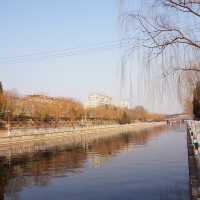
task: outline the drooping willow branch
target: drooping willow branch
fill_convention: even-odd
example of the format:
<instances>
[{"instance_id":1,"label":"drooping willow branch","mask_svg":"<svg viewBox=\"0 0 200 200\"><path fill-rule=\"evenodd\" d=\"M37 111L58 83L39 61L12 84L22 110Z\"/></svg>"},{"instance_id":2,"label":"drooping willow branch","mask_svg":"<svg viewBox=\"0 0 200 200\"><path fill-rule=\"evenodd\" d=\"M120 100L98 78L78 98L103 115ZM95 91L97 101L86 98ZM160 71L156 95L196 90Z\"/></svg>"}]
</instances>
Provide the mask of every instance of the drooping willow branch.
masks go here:
<instances>
[{"instance_id":1,"label":"drooping willow branch","mask_svg":"<svg viewBox=\"0 0 200 200\"><path fill-rule=\"evenodd\" d=\"M187 84L188 86L192 81L192 85L195 85L196 81L200 80L200 30L199 26L200 22L200 0L141 0L144 2L141 9L130 9L129 7L128 11L123 13L124 21L124 25L129 28L128 36L134 38L131 42L132 46L129 47L135 49L136 46L140 46L139 50L146 58L147 63L152 63L149 66L154 68L152 73L155 73L155 68L165 77L174 76L168 79L177 81L179 85L178 89L182 88L185 92ZM145 66L142 59L141 66ZM143 8L146 6L149 7L148 9ZM130 26L131 28L132 32L130 35ZM149 8L150 12L146 12ZM181 87L180 84L184 84Z\"/></svg>"}]
</instances>

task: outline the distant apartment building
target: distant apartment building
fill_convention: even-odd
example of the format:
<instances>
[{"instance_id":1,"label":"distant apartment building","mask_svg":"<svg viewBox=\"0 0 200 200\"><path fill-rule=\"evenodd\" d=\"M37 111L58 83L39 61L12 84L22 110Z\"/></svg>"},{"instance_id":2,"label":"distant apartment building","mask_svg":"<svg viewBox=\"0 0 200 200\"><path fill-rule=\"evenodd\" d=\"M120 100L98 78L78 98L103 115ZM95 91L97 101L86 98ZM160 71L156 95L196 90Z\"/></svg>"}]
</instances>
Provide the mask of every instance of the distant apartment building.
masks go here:
<instances>
[{"instance_id":1,"label":"distant apartment building","mask_svg":"<svg viewBox=\"0 0 200 200\"><path fill-rule=\"evenodd\" d=\"M93 93L89 95L88 98L87 102L86 107L93 108L104 105L111 105L112 103L112 97L111 97L104 95L96 93Z\"/></svg>"},{"instance_id":2,"label":"distant apartment building","mask_svg":"<svg viewBox=\"0 0 200 200\"><path fill-rule=\"evenodd\" d=\"M18 104L19 111L16 111L20 113L21 111L22 108L23 110L23 114L27 116L32 116L33 112L34 114L35 106L38 105L46 105L50 103L52 103L56 101L56 98L50 97L43 95L30 95L26 96L22 98L18 101L17 102L17 106Z\"/></svg>"},{"instance_id":3,"label":"distant apartment building","mask_svg":"<svg viewBox=\"0 0 200 200\"><path fill-rule=\"evenodd\" d=\"M53 97L49 97L44 95L30 95L26 96L22 99L28 102L32 102L45 103L51 103L55 101L57 99Z\"/></svg>"}]
</instances>

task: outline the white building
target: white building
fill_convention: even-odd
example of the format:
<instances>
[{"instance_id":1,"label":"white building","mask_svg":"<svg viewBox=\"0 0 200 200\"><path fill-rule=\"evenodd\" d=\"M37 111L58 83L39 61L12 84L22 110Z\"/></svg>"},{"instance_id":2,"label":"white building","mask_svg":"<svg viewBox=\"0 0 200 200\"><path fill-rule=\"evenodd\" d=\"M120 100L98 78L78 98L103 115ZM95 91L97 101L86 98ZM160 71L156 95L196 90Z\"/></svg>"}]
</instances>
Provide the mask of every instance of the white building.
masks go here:
<instances>
[{"instance_id":1,"label":"white building","mask_svg":"<svg viewBox=\"0 0 200 200\"><path fill-rule=\"evenodd\" d=\"M120 103L120 107L123 108L129 108L129 102L126 100L122 100Z\"/></svg>"},{"instance_id":2,"label":"white building","mask_svg":"<svg viewBox=\"0 0 200 200\"><path fill-rule=\"evenodd\" d=\"M87 101L86 107L93 108L104 105L111 105L112 101L112 97L107 96L105 95L94 93L93 93L89 95Z\"/></svg>"}]
</instances>

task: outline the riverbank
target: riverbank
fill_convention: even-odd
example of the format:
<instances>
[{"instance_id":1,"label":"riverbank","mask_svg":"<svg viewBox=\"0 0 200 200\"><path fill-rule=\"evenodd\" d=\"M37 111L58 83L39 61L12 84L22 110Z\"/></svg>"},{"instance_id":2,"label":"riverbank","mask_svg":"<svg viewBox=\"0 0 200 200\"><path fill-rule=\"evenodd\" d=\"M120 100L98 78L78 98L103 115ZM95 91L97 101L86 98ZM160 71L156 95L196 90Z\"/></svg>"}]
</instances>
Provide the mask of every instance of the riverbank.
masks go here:
<instances>
[{"instance_id":1,"label":"riverbank","mask_svg":"<svg viewBox=\"0 0 200 200\"><path fill-rule=\"evenodd\" d=\"M142 131L148 129L165 126L167 124L164 122L155 122L149 123L145 122L141 123L122 125L118 125L95 127L81 128L75 129L71 129L67 131L63 131L63 129L59 129L55 132L37 132L26 134L20 133L22 134L12 135L0 138L0 157L5 157L9 158L16 155L20 155L26 153L33 153L39 151L44 151L53 148L58 148L66 147L66 145L73 146L87 146L91 142L97 139L108 137L122 133L131 132L135 132Z\"/></svg>"},{"instance_id":2,"label":"riverbank","mask_svg":"<svg viewBox=\"0 0 200 200\"><path fill-rule=\"evenodd\" d=\"M187 136L188 154L188 160L189 170L190 184L191 196L191 200L198 200L200 197L200 158L200 154L195 154L194 145L194 140L196 137L199 143L198 131L196 130L200 129L198 127L199 125L194 122L196 121L190 121L192 122L188 123L187 132Z\"/></svg>"}]
</instances>

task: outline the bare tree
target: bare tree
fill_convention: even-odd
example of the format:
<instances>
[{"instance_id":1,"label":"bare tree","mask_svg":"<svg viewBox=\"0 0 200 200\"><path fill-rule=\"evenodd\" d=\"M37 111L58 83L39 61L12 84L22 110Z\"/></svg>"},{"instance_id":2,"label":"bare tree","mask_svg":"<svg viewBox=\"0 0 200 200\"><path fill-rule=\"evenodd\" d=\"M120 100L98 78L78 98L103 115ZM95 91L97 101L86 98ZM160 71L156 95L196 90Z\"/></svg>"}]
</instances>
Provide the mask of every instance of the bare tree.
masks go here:
<instances>
[{"instance_id":1,"label":"bare tree","mask_svg":"<svg viewBox=\"0 0 200 200\"><path fill-rule=\"evenodd\" d=\"M200 0L141 0L141 4L140 8L137 2L135 7L131 8L126 5L127 1L130 4L134 0L121 0L120 3L121 8L120 9L120 20L122 23L124 32L130 43L128 52L134 52L140 48L145 56L145 65L143 62L143 66L147 66L151 69L158 70L165 78L170 79L170 82L176 83L180 98L192 93L197 81L200 80L200 25L199 27L200 19Z\"/></svg>"}]
</instances>

